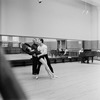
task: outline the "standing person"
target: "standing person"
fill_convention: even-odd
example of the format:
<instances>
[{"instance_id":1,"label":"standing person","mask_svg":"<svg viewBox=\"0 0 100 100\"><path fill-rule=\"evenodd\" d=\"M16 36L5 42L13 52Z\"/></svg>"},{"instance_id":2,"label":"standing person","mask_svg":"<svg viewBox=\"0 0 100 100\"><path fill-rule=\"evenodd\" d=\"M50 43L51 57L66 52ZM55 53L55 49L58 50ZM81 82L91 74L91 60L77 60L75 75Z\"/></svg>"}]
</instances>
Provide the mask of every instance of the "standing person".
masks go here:
<instances>
[{"instance_id":1,"label":"standing person","mask_svg":"<svg viewBox=\"0 0 100 100\"><path fill-rule=\"evenodd\" d=\"M47 70L49 67L50 71L49 73L52 75L54 76L52 77L56 77L58 76L54 75L54 72L49 59L48 56L47 51L47 47L44 43L44 40L43 39L39 39L38 44L39 42L38 51L42 52L40 53L42 54L36 55L40 58L38 59L41 60L41 58L45 59L46 61L45 65L46 63L46 67L48 67ZM38 74L37 75L39 74L41 63L39 63L37 71ZM41 61L40 60L40 62L41 62ZM38 76L37 77L38 79Z\"/></svg>"},{"instance_id":2,"label":"standing person","mask_svg":"<svg viewBox=\"0 0 100 100\"><path fill-rule=\"evenodd\" d=\"M41 64L38 59L37 55L41 53L37 50L38 45L36 39L33 39L33 43L31 47L28 43L20 43L20 48L26 53L30 55L32 55L32 74L36 76L37 74L37 66L39 63L41 67Z\"/></svg>"},{"instance_id":3,"label":"standing person","mask_svg":"<svg viewBox=\"0 0 100 100\"><path fill-rule=\"evenodd\" d=\"M83 53L84 51L82 47L79 51L79 55L81 62L81 63L85 63L85 58L83 57Z\"/></svg>"},{"instance_id":4,"label":"standing person","mask_svg":"<svg viewBox=\"0 0 100 100\"><path fill-rule=\"evenodd\" d=\"M37 44L35 39L33 39L33 43L31 47L32 51L31 49L31 53L33 50L32 57L32 74L35 75L37 74L37 66L39 62L37 56L37 52L38 54L37 50L38 44Z\"/></svg>"}]
</instances>

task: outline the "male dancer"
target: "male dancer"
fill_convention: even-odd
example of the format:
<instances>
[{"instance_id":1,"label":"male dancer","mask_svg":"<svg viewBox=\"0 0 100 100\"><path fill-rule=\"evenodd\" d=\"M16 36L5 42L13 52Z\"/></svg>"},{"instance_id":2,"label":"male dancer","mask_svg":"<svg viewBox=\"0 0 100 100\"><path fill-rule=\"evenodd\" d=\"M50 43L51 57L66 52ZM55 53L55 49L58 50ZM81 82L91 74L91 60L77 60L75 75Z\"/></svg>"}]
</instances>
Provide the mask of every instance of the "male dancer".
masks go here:
<instances>
[{"instance_id":1,"label":"male dancer","mask_svg":"<svg viewBox=\"0 0 100 100\"><path fill-rule=\"evenodd\" d=\"M38 45L35 39L33 39L33 44L31 46L27 43L21 43L21 47L24 52L30 55L32 55L32 73L33 75L37 75L37 64L38 66L39 62L41 67L41 63L39 61L37 55L41 53L37 50Z\"/></svg>"},{"instance_id":2,"label":"male dancer","mask_svg":"<svg viewBox=\"0 0 100 100\"><path fill-rule=\"evenodd\" d=\"M37 44L35 39L33 39L33 43L31 47L32 51L31 49L31 53L33 50L32 57L32 74L35 75L37 74L37 66L39 62L37 56L37 54L41 53L37 51L38 44Z\"/></svg>"},{"instance_id":3,"label":"male dancer","mask_svg":"<svg viewBox=\"0 0 100 100\"><path fill-rule=\"evenodd\" d=\"M51 79L53 76L54 76L50 70L49 72L48 66L46 62L43 58L45 57L41 56L43 57L39 57L37 56L42 54L41 53L39 50L37 50L38 45L36 40L33 40L33 44L31 48L32 49L28 48L32 54L32 65L33 63L32 70L32 74L37 76L36 77L36 79L38 79L38 75L37 74L40 74L38 73L37 73L38 67L37 69L39 63L39 66L41 66L41 63L44 65L47 72Z\"/></svg>"},{"instance_id":4,"label":"male dancer","mask_svg":"<svg viewBox=\"0 0 100 100\"><path fill-rule=\"evenodd\" d=\"M39 39L39 45L41 46L42 50L45 50L43 51L45 55L44 57L46 58L47 64L53 75L54 73L54 72L49 59L48 56L47 51L47 47L44 43L44 40L43 39ZM37 79L38 77L41 65L41 63L37 63L39 64L37 70ZM38 56L39 57L43 55L40 54L36 56ZM57 77L55 74L54 77ZM39 47L38 48L39 50Z\"/></svg>"}]
</instances>

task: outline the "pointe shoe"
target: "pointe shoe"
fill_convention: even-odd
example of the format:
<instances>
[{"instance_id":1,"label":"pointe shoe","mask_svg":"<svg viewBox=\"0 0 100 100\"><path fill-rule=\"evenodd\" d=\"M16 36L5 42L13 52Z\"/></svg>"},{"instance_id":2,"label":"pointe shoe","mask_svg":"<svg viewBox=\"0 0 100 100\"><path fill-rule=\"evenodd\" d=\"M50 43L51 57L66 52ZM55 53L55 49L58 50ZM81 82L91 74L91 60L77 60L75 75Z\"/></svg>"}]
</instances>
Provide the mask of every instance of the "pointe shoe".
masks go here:
<instances>
[{"instance_id":1,"label":"pointe shoe","mask_svg":"<svg viewBox=\"0 0 100 100\"><path fill-rule=\"evenodd\" d=\"M58 76L56 75L54 75L54 78L58 78Z\"/></svg>"},{"instance_id":2,"label":"pointe shoe","mask_svg":"<svg viewBox=\"0 0 100 100\"><path fill-rule=\"evenodd\" d=\"M50 76L50 79L54 79L54 76Z\"/></svg>"}]
</instances>

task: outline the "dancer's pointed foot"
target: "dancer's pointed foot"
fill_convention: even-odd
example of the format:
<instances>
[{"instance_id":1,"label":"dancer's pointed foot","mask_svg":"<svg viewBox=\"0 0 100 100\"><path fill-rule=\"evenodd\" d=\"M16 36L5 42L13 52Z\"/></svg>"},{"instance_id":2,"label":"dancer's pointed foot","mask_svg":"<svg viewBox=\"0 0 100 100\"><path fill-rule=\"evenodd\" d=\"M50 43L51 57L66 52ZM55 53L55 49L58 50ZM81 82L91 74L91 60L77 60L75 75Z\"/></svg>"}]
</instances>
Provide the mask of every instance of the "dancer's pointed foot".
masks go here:
<instances>
[{"instance_id":1,"label":"dancer's pointed foot","mask_svg":"<svg viewBox=\"0 0 100 100\"><path fill-rule=\"evenodd\" d=\"M50 79L54 79L54 76L50 76Z\"/></svg>"},{"instance_id":2,"label":"dancer's pointed foot","mask_svg":"<svg viewBox=\"0 0 100 100\"><path fill-rule=\"evenodd\" d=\"M56 75L54 75L54 78L58 78L58 76Z\"/></svg>"}]
</instances>

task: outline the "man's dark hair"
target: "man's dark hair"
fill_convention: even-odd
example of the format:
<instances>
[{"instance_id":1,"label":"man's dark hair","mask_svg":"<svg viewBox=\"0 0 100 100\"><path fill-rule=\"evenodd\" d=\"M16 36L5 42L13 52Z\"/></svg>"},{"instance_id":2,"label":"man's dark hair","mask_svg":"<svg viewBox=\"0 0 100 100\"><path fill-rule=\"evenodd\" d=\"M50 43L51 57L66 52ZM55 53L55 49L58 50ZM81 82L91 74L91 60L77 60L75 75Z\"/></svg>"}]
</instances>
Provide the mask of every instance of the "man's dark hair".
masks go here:
<instances>
[{"instance_id":1,"label":"man's dark hair","mask_svg":"<svg viewBox=\"0 0 100 100\"><path fill-rule=\"evenodd\" d=\"M41 37L40 40L43 44L44 42L44 41Z\"/></svg>"}]
</instances>

